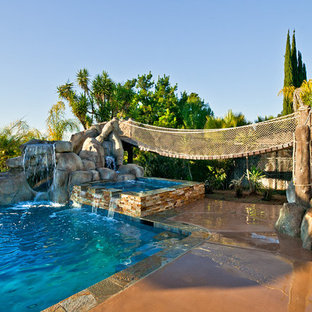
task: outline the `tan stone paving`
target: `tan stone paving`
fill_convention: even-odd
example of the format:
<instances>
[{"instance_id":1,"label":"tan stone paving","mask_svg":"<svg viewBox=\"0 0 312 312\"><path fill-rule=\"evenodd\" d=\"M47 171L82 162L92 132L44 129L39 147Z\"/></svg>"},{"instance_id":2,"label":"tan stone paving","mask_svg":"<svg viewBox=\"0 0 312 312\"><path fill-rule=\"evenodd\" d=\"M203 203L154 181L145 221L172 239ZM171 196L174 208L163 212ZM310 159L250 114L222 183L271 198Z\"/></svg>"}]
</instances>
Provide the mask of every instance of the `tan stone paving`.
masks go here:
<instances>
[{"instance_id":1,"label":"tan stone paving","mask_svg":"<svg viewBox=\"0 0 312 312\"><path fill-rule=\"evenodd\" d=\"M256 204L245 204L205 199L196 203L175 210L174 214L169 212L167 220L196 224L213 231L212 237L199 246L194 248L184 255L91 310L94 312L105 311L152 311L256 311L284 311L295 312L312 311L312 253L301 248L299 240L291 240L277 235L274 231L274 224L278 216L280 206Z\"/></svg>"}]
</instances>

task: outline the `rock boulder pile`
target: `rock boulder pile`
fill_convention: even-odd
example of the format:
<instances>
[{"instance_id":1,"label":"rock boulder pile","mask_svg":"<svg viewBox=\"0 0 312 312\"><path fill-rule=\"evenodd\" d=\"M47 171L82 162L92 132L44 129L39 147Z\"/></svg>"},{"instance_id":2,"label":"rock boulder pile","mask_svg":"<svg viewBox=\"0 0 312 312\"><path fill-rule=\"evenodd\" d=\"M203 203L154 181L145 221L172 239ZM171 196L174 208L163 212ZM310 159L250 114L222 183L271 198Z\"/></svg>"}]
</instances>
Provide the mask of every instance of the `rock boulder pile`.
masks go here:
<instances>
[{"instance_id":1,"label":"rock boulder pile","mask_svg":"<svg viewBox=\"0 0 312 312\"><path fill-rule=\"evenodd\" d=\"M96 181L123 181L144 176L144 171L142 167L134 164L123 165L124 150L120 136L121 132L116 118L109 122L96 125L85 131L73 134L70 141L60 141L52 142L33 140L21 146L23 152L28 144L54 144L55 150L55 166L53 182L47 194L48 198L55 202L62 203L68 202L73 185L79 185L85 183ZM9 172L0 174L0 205L6 205L15 203L20 201L31 200L38 194L28 184L24 172L23 161L23 157L21 156L7 160ZM110 156L115 159L117 172L105 167L105 156Z\"/></svg>"}]
</instances>

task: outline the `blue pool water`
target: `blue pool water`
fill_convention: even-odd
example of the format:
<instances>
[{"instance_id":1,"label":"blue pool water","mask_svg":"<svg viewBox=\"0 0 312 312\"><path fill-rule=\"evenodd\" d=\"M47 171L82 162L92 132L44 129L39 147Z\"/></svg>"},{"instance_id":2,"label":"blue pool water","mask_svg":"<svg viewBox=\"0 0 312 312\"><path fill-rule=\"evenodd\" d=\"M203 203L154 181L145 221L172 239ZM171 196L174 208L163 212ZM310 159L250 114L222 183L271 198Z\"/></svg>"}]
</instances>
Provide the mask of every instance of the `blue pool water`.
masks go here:
<instances>
[{"instance_id":1,"label":"blue pool water","mask_svg":"<svg viewBox=\"0 0 312 312\"><path fill-rule=\"evenodd\" d=\"M123 193L124 192L141 192L159 189L164 188L168 188L172 186L180 185L182 183L168 180L161 180L149 178L139 178L135 180L130 180L121 182L117 182L109 183L111 182L103 183L98 183L92 184L96 186L101 186L106 188L109 189L113 188L116 189L121 189Z\"/></svg>"},{"instance_id":2,"label":"blue pool water","mask_svg":"<svg viewBox=\"0 0 312 312\"><path fill-rule=\"evenodd\" d=\"M95 283L159 251L161 247L155 236L163 230L135 222L131 223L108 218L101 214L92 213L86 208L73 208L51 205L47 203L26 203L0 209L0 310L8 312L39 311L50 306L67 297L90 286Z\"/></svg>"}]
</instances>

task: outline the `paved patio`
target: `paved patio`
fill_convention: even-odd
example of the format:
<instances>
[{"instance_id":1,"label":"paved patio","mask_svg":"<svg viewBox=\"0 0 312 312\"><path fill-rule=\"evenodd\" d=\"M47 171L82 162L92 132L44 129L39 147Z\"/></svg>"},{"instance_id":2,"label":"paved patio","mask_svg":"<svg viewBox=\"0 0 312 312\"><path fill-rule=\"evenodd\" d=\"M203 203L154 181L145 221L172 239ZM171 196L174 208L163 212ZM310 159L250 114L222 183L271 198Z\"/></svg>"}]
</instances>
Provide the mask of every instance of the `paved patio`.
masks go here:
<instances>
[{"instance_id":1,"label":"paved patio","mask_svg":"<svg viewBox=\"0 0 312 312\"><path fill-rule=\"evenodd\" d=\"M193 204L171 211L151 216L151 219L159 220L176 221L198 225L208 229L212 232L212 237L197 247L113 297L104 302L92 310L93 312L106 311L203 311L287 311L312 311L312 252L301 249L299 240L277 236L274 230L274 224L277 218L281 206L275 205L251 204L204 199Z\"/></svg>"}]
</instances>

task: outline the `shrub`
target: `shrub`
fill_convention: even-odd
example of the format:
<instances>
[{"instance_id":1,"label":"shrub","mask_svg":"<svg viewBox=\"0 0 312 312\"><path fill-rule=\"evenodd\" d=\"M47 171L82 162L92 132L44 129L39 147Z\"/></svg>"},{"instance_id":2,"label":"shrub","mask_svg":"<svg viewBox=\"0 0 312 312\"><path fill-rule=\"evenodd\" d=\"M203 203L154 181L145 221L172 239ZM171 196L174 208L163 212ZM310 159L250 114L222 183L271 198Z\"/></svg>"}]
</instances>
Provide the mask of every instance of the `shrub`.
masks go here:
<instances>
[{"instance_id":1,"label":"shrub","mask_svg":"<svg viewBox=\"0 0 312 312\"><path fill-rule=\"evenodd\" d=\"M262 200L268 201L272 200L273 194L273 190L270 188L263 188L262 193L263 195Z\"/></svg>"},{"instance_id":2,"label":"shrub","mask_svg":"<svg viewBox=\"0 0 312 312\"><path fill-rule=\"evenodd\" d=\"M243 174L241 178L237 179L234 179L231 181L230 188L233 188L235 192L235 196L238 198L242 197L243 193L243 185L242 183L245 176L245 174Z\"/></svg>"},{"instance_id":3,"label":"shrub","mask_svg":"<svg viewBox=\"0 0 312 312\"><path fill-rule=\"evenodd\" d=\"M247 169L248 175L248 179L250 190L250 194L257 194L263 187L263 186L260 180L265 177L265 176L261 170L256 168L257 167L252 167L251 170Z\"/></svg>"}]
</instances>

